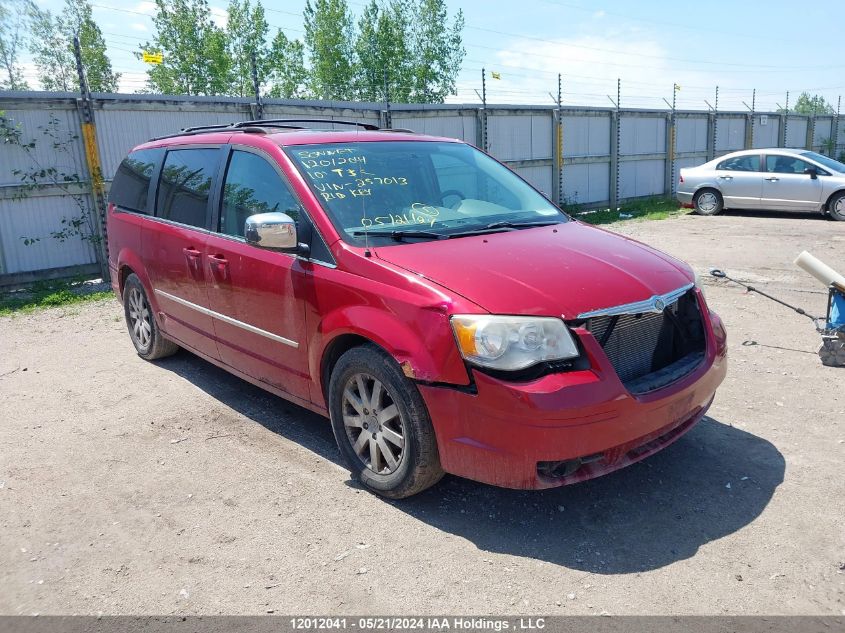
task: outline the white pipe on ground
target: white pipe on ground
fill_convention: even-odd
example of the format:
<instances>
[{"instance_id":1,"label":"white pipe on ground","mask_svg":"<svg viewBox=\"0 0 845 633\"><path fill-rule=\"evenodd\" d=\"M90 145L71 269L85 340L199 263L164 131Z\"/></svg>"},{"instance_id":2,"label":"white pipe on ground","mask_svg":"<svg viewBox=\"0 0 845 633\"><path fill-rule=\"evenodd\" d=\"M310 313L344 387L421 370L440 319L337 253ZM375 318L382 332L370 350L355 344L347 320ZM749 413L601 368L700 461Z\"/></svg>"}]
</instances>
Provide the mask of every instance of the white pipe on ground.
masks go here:
<instances>
[{"instance_id":1,"label":"white pipe on ground","mask_svg":"<svg viewBox=\"0 0 845 633\"><path fill-rule=\"evenodd\" d=\"M835 284L845 291L845 276L839 273L823 262L806 251L804 251L795 259L794 263L814 277L827 287Z\"/></svg>"}]
</instances>

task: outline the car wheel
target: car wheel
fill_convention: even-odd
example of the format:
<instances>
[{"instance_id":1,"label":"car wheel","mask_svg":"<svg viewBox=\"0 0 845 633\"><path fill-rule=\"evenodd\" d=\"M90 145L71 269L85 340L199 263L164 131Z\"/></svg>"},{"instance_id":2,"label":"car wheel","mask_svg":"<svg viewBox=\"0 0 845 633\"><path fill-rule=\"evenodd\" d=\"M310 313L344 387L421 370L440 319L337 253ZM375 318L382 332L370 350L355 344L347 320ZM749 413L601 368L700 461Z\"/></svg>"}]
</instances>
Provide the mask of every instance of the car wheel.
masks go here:
<instances>
[{"instance_id":1,"label":"car wheel","mask_svg":"<svg viewBox=\"0 0 845 633\"><path fill-rule=\"evenodd\" d=\"M723 208L723 199L720 193L714 189L702 189L695 194L693 201L695 212L700 215L707 216L717 215Z\"/></svg>"},{"instance_id":2,"label":"car wheel","mask_svg":"<svg viewBox=\"0 0 845 633\"><path fill-rule=\"evenodd\" d=\"M332 426L337 443L353 477L377 494L396 499L411 496L435 484L444 474L440 464L435 435L425 404L415 385L402 374L395 360L374 346L368 345L351 349L342 355L332 371L329 388L329 407Z\"/></svg>"},{"instance_id":3,"label":"car wheel","mask_svg":"<svg viewBox=\"0 0 845 633\"><path fill-rule=\"evenodd\" d=\"M146 292L138 277L134 273L129 275L124 284L123 301L126 321L130 336L139 356L147 360L153 360L174 354L180 348L175 343L163 337L156 323Z\"/></svg>"},{"instance_id":4,"label":"car wheel","mask_svg":"<svg viewBox=\"0 0 845 633\"><path fill-rule=\"evenodd\" d=\"M845 221L845 192L840 192L832 198L828 206L829 213L832 218L839 221Z\"/></svg>"}]
</instances>

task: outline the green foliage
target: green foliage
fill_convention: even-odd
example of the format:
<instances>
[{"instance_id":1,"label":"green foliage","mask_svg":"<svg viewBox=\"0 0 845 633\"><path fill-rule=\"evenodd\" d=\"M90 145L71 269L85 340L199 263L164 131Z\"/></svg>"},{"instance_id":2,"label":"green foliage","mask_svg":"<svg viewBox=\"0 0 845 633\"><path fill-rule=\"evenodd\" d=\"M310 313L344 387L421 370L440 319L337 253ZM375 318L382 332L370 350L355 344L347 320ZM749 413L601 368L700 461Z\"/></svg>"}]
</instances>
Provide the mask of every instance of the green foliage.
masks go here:
<instances>
[{"instance_id":1,"label":"green foliage","mask_svg":"<svg viewBox=\"0 0 845 633\"><path fill-rule=\"evenodd\" d=\"M40 308L53 307L77 304L82 302L106 300L114 296L112 292L106 291L89 291L80 280L68 282L68 281L53 281L39 282L26 289L12 292L0 293L0 316L8 316L17 312L28 313Z\"/></svg>"},{"instance_id":2,"label":"green foliage","mask_svg":"<svg viewBox=\"0 0 845 633\"><path fill-rule=\"evenodd\" d=\"M354 96L353 77L355 70L353 19L345 0L305 0L304 19L305 34L304 41L311 63L308 81L309 92L317 99L326 99L352 100Z\"/></svg>"},{"instance_id":3,"label":"green foliage","mask_svg":"<svg viewBox=\"0 0 845 633\"><path fill-rule=\"evenodd\" d=\"M152 42L148 42L141 46L142 51L163 52L164 62L159 65L153 65L148 71L148 83L151 90L165 94L206 95L225 95L231 92L230 82L232 65L227 52L227 34L213 23L208 3L204 0L155 0L156 13L153 18L156 34Z\"/></svg>"},{"instance_id":4,"label":"green foliage","mask_svg":"<svg viewBox=\"0 0 845 633\"><path fill-rule=\"evenodd\" d=\"M282 31L278 30L272 42L267 60L268 72L267 80L269 85L268 96L275 98L304 98L307 94L308 73L304 64L304 46L301 41L288 39Z\"/></svg>"},{"instance_id":5,"label":"green foliage","mask_svg":"<svg viewBox=\"0 0 845 633\"><path fill-rule=\"evenodd\" d=\"M383 101L385 78L388 82L390 99L399 102L409 101L412 88L410 79L412 68L410 42L407 36L410 32L408 0L396 0L387 5L382 6L375 0L371 0L364 10L358 22L358 32L355 44L355 51L358 62L356 75L353 79L357 98L363 101Z\"/></svg>"},{"instance_id":6,"label":"green foliage","mask_svg":"<svg viewBox=\"0 0 845 633\"><path fill-rule=\"evenodd\" d=\"M806 92L801 92L792 111L799 114L811 115L814 114L834 114L835 111L832 105L828 104L824 98L820 95L811 95Z\"/></svg>"},{"instance_id":7,"label":"green foliage","mask_svg":"<svg viewBox=\"0 0 845 633\"><path fill-rule=\"evenodd\" d=\"M60 15L54 15L48 10L41 10L33 5L31 12L31 48L42 88L46 90L79 91L79 84L74 52L73 37L79 36L82 63L91 92L117 92L120 74L113 72L111 63L106 53L106 46L101 30L93 19L91 4L86 0L65 0L65 7Z\"/></svg>"},{"instance_id":8,"label":"green foliage","mask_svg":"<svg viewBox=\"0 0 845 633\"><path fill-rule=\"evenodd\" d=\"M23 77L19 57L24 47L26 35L34 6L31 0L0 0L0 90L28 90L29 86Z\"/></svg>"},{"instance_id":9,"label":"green foliage","mask_svg":"<svg viewBox=\"0 0 845 633\"><path fill-rule=\"evenodd\" d=\"M412 102L431 103L443 102L446 95L455 92L456 87L455 82L465 55L461 35L464 25L463 13L459 10L451 26L449 26L445 0L417 0L411 3L411 22L413 29L411 37L412 63L411 79L413 87L408 100Z\"/></svg>"},{"instance_id":10,"label":"green foliage","mask_svg":"<svg viewBox=\"0 0 845 633\"><path fill-rule=\"evenodd\" d=\"M232 77L229 90L232 95L241 97L250 96L254 93L252 75L252 62L254 57L257 77L260 86L265 83L270 69L268 63L270 51L266 41L269 28L260 0L253 7L249 0L230 0L228 7L228 20L226 30L226 51L231 64Z\"/></svg>"}]
</instances>

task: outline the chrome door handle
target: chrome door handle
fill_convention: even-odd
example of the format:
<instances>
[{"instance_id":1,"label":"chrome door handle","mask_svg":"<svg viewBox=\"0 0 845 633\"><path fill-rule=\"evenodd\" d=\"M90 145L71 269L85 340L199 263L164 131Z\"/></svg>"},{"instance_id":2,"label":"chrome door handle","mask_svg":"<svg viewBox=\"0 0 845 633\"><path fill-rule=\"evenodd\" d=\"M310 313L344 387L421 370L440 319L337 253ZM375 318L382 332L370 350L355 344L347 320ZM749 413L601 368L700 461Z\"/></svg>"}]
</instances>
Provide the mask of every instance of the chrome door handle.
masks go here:
<instances>
[{"instance_id":1,"label":"chrome door handle","mask_svg":"<svg viewBox=\"0 0 845 633\"><path fill-rule=\"evenodd\" d=\"M777 177L769 177L764 180L766 180L772 182L778 181L781 180Z\"/></svg>"},{"instance_id":2,"label":"chrome door handle","mask_svg":"<svg viewBox=\"0 0 845 633\"><path fill-rule=\"evenodd\" d=\"M724 175L717 178L722 179L727 179L732 180L733 178L732 176L728 176Z\"/></svg>"},{"instance_id":3,"label":"chrome door handle","mask_svg":"<svg viewBox=\"0 0 845 633\"><path fill-rule=\"evenodd\" d=\"M211 267L214 274L223 280L227 280L228 274L228 260L222 254L217 254L215 255L208 255Z\"/></svg>"}]
</instances>

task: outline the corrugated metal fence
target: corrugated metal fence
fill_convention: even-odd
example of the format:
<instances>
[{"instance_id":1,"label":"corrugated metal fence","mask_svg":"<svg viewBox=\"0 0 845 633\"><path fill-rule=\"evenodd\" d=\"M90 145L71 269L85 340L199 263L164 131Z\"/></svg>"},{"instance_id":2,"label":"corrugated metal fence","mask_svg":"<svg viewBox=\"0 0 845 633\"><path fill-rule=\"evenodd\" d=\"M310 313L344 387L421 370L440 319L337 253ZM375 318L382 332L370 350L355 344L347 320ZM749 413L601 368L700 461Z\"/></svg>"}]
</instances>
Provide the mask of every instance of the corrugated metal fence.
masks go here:
<instances>
[{"instance_id":1,"label":"corrugated metal fence","mask_svg":"<svg viewBox=\"0 0 845 633\"><path fill-rule=\"evenodd\" d=\"M620 201L644 196L672 195L678 169L702 163L715 156L744 148L782 146L829 151L831 142L835 145L834 156L845 148L845 121L832 116L806 116L769 113L706 112L651 110L492 105L483 110L475 105L392 105L390 115L391 125L429 134L463 139L486 149L558 202L590 206L615 205ZM95 249L79 237L58 243L50 234L62 228L62 220L78 213L66 187L47 187L24 191L15 170L32 171L38 164L81 175L84 182L73 191L90 199L80 128L79 104L76 95L49 93L0 93L0 109L11 122L19 124L23 140L38 139L29 155L13 143L0 146L0 287L54 277L98 272ZM106 185L129 149L142 141L187 127L255 118L255 107L248 99L94 94L97 139ZM299 101L264 101L263 118L304 117L326 119L353 119L384 125L387 117L382 104ZM41 131L50 126L73 140L58 152ZM41 238L27 245L25 238Z\"/></svg>"}]
</instances>

